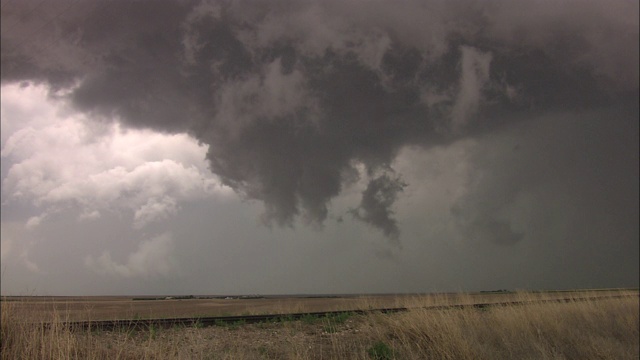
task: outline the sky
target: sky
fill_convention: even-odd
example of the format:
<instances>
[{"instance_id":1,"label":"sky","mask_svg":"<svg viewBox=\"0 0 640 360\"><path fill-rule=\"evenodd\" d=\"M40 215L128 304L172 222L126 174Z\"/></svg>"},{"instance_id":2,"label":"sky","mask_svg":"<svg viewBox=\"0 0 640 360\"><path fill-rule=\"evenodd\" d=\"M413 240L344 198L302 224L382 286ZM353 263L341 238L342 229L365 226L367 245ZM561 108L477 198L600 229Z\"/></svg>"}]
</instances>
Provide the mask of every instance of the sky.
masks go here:
<instances>
[{"instance_id":1,"label":"sky","mask_svg":"<svg viewBox=\"0 0 640 360\"><path fill-rule=\"evenodd\" d=\"M640 282L639 169L639 2L627 0L506 1L336 1L63 0L55 1L1 1L1 293L5 295L290 294L413 293L510 289L552 289L638 287Z\"/></svg>"}]
</instances>

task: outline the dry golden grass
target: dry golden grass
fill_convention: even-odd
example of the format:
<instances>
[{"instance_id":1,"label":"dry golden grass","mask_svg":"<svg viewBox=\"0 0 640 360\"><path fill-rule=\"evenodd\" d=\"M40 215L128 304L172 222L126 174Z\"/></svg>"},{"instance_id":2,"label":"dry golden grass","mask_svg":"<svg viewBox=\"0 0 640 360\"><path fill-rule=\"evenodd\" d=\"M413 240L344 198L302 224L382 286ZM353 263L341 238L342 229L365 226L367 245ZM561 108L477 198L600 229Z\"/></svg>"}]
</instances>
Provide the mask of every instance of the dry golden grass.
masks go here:
<instances>
[{"instance_id":1,"label":"dry golden grass","mask_svg":"<svg viewBox=\"0 0 640 360\"><path fill-rule=\"evenodd\" d=\"M376 338L382 341L388 341L391 348L397 349L399 358L414 359L434 358L439 359L637 359L639 355L638 346L638 298L619 299L564 303L548 303L474 310L470 309L433 311L415 309L411 312L389 317L378 316L377 321L369 324L371 333L376 333Z\"/></svg>"},{"instance_id":2,"label":"dry golden grass","mask_svg":"<svg viewBox=\"0 0 640 360\"><path fill-rule=\"evenodd\" d=\"M329 311L388 308L399 307L419 307L432 305L461 304L508 301L514 298L513 293L455 293L453 294L401 295L375 295L315 298L295 297L271 297L256 299L208 299L134 300L129 297L9 297L5 299L13 303L16 311L22 313L36 321L46 318L56 311L61 317L76 320L93 320L180 317L239 315ZM547 292L515 294L519 298L525 297L529 299L550 299L571 296L605 296L618 294L620 290L599 290L590 292L583 291L565 292Z\"/></svg>"},{"instance_id":3,"label":"dry golden grass","mask_svg":"<svg viewBox=\"0 0 640 360\"><path fill-rule=\"evenodd\" d=\"M24 307L11 302L2 301L1 343L2 359L373 359L638 359L640 355L638 291L630 291L633 297L563 303L548 303L486 308L481 310L470 308L461 309L429 310L420 307L448 303L468 303L480 300L467 295L397 299L397 305L413 307L410 311L391 315L377 314L326 319L309 318L298 321L203 328L154 329L134 331L86 331L72 332L65 328L59 312L51 311L50 318L40 319L54 324L49 328L25 320ZM500 301L527 301L550 297L539 293L519 293L494 297ZM364 298L359 308L368 308L378 305ZM488 295L480 302L491 302ZM281 309L293 312L303 309ZM591 296L603 294L595 291Z\"/></svg>"}]
</instances>

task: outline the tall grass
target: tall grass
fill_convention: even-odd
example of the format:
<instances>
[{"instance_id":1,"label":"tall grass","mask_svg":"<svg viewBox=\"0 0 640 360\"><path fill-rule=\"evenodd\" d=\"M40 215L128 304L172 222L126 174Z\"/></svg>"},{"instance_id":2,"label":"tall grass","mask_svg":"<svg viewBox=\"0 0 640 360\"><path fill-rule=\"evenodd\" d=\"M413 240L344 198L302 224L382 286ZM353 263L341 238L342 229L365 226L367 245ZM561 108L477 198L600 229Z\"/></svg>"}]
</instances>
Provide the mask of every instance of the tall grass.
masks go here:
<instances>
[{"instance_id":1,"label":"tall grass","mask_svg":"<svg viewBox=\"0 0 640 360\"><path fill-rule=\"evenodd\" d=\"M334 318L222 327L105 331L91 330L71 331L64 326L66 319L54 310L46 320L50 326L32 322L25 317L24 308L3 300L0 345L3 359L636 359L640 358L638 291L633 291L634 297L561 303L545 303L475 309L471 308L430 310L419 307L434 305L434 298L416 298L411 300L412 310L402 313ZM540 294L518 293L502 301L529 301L540 298ZM460 296L448 300L456 303L473 301L470 297ZM447 299L439 298L436 303L441 304Z\"/></svg>"},{"instance_id":2,"label":"tall grass","mask_svg":"<svg viewBox=\"0 0 640 360\"><path fill-rule=\"evenodd\" d=\"M15 304L2 301L0 346L2 353L2 359L27 359L48 358L52 359L65 358L78 358L89 345L85 340L86 337L74 334L62 326L63 321L56 314L52 314L51 318L47 319L52 325L48 327L41 323L29 322L24 315L15 311Z\"/></svg>"},{"instance_id":3,"label":"tall grass","mask_svg":"<svg viewBox=\"0 0 640 360\"><path fill-rule=\"evenodd\" d=\"M377 316L374 321L367 323L368 330L376 339L387 342L404 359L597 359L636 359L640 356L639 341L638 298L535 304L494 308L483 310L470 309L433 311L414 309L410 312L393 316Z\"/></svg>"}]
</instances>

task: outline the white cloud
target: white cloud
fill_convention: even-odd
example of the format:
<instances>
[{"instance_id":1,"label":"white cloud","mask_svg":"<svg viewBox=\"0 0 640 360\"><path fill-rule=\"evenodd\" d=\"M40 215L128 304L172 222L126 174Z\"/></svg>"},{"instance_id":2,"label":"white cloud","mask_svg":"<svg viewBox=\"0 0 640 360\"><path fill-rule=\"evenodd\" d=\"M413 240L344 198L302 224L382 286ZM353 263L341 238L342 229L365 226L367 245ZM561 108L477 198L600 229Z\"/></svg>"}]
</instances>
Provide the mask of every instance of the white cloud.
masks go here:
<instances>
[{"instance_id":1,"label":"white cloud","mask_svg":"<svg viewBox=\"0 0 640 360\"><path fill-rule=\"evenodd\" d=\"M41 222L46 218L47 214L48 213L46 213L37 216L33 216L28 219L25 225L26 229L32 229L40 225Z\"/></svg>"},{"instance_id":2,"label":"white cloud","mask_svg":"<svg viewBox=\"0 0 640 360\"><path fill-rule=\"evenodd\" d=\"M135 228L141 228L155 221L168 218L179 210L182 201L191 201L214 195L230 194L232 190L222 187L208 168L205 159L206 148L185 134L169 135L143 130L124 130L117 123L97 125L48 98L46 90L39 86L5 85L2 89L2 161L7 170L2 184L3 202L22 201L34 205L42 211L31 216L25 225L36 228L55 208L65 205L77 211L79 220L98 219L103 211L124 211L130 214Z\"/></svg>"},{"instance_id":3,"label":"white cloud","mask_svg":"<svg viewBox=\"0 0 640 360\"><path fill-rule=\"evenodd\" d=\"M134 214L134 228L142 228L149 223L159 220L165 219L174 214L179 210L175 199L166 196L160 199L152 198L145 204L140 207Z\"/></svg>"},{"instance_id":4,"label":"white cloud","mask_svg":"<svg viewBox=\"0 0 640 360\"><path fill-rule=\"evenodd\" d=\"M129 255L126 263L119 263L113 260L110 253L106 251L96 258L92 256L86 256L84 262L85 266L99 273L107 275L114 275L124 277L165 277L169 276L177 271L177 264L171 254L174 247L173 240L171 234L166 233L151 239L141 242L136 251Z\"/></svg>"}]
</instances>

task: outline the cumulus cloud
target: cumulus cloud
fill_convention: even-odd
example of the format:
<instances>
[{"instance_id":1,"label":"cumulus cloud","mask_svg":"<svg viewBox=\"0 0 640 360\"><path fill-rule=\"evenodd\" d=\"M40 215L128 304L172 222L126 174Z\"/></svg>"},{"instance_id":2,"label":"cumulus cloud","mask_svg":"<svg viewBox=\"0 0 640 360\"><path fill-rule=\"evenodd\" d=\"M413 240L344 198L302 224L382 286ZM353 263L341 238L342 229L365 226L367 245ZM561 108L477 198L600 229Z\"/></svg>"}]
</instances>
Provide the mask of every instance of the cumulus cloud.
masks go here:
<instances>
[{"instance_id":1,"label":"cumulus cloud","mask_svg":"<svg viewBox=\"0 0 640 360\"><path fill-rule=\"evenodd\" d=\"M134 227L138 228L142 228L148 223L166 218L178 211L177 205L175 200L169 196L165 196L160 199L152 198L145 204L135 211L134 218Z\"/></svg>"},{"instance_id":2,"label":"cumulus cloud","mask_svg":"<svg viewBox=\"0 0 640 360\"><path fill-rule=\"evenodd\" d=\"M403 3L342 1L298 2L284 0L260 4L252 2L147 1L102 1L69 5L69 11L62 11L64 4L37 6L14 30L2 32L2 82L29 80L46 83L53 90L66 89L62 96L71 106L96 118L117 119L123 126L175 134L187 133L209 147L206 156L212 171L228 186L245 197L263 202L265 222L291 226L299 215L314 224L322 224L329 214L329 203L348 185L356 163L363 164L370 175L388 167L406 145L428 148L495 131L515 123L531 121L532 115L620 106L637 107L638 87L638 28L637 3L585 1L515 3L507 0L439 2L409 1ZM363 193L359 217L392 238L399 236L391 210L399 191L392 190L382 202ZM28 191L62 198L90 183L65 189L31 171L26 163L12 172L16 197ZM469 213L468 222L479 233L501 233L506 242L514 242L518 233L501 221ZM161 218L175 210L168 195L134 203L141 220L148 211L158 210L152 218ZM20 3L3 10L3 23L15 22L31 3ZM381 178L370 177L371 194L397 187L380 186ZM110 169L122 177L134 177L135 168ZM56 171L41 162L36 165L46 173ZM190 179L193 172L185 167L180 172ZM32 33L27 42L19 34ZM95 175L109 179L110 173Z\"/></svg>"},{"instance_id":3,"label":"cumulus cloud","mask_svg":"<svg viewBox=\"0 0 640 360\"><path fill-rule=\"evenodd\" d=\"M125 277L141 277L145 278L158 277L168 277L176 274L177 270L177 261L171 256L174 245L172 237L170 233L165 233L156 237L140 242L136 251L129 255L126 262L121 263L113 260L110 253L107 250L97 257L89 256L85 257L84 262L85 266L101 274Z\"/></svg>"},{"instance_id":4,"label":"cumulus cloud","mask_svg":"<svg viewBox=\"0 0 640 360\"><path fill-rule=\"evenodd\" d=\"M114 124L94 129L82 116L65 114L52 103L48 111L38 114L49 118L26 119L14 108L20 95L47 101L41 87L20 88L16 86L3 86L3 124L10 128L21 121L23 127L8 135L2 146L3 167L7 167L3 182L3 197L6 202L23 202L32 204L43 211L27 220L27 228L35 228L49 216L70 207L78 212L78 219L85 221L99 218L102 212L126 210L131 212L133 225L137 228L142 228L149 224L175 214L179 209L179 202L193 200L226 192L213 175L208 172L204 159L205 150L187 135L165 135L142 131L127 131Z\"/></svg>"}]
</instances>

